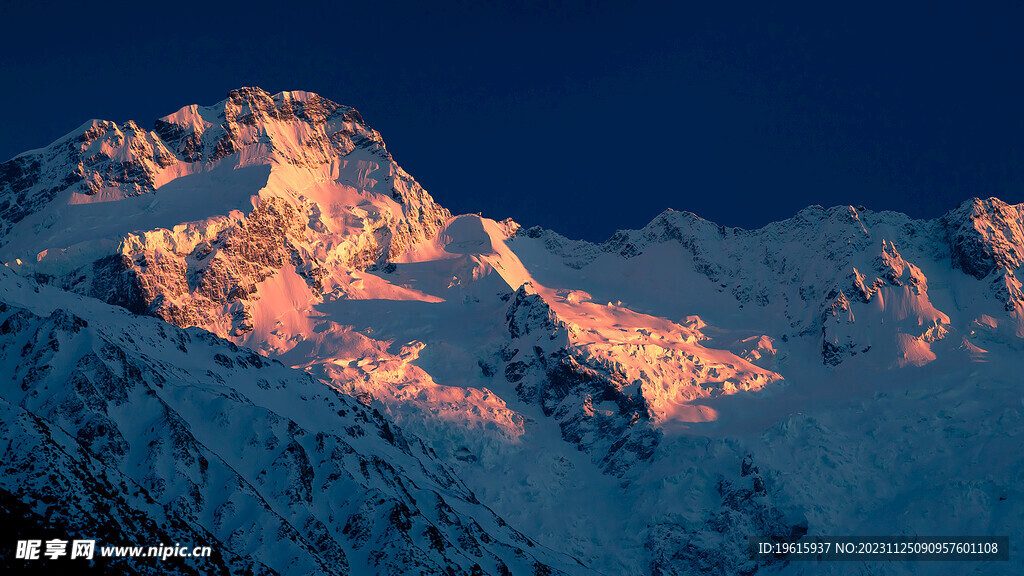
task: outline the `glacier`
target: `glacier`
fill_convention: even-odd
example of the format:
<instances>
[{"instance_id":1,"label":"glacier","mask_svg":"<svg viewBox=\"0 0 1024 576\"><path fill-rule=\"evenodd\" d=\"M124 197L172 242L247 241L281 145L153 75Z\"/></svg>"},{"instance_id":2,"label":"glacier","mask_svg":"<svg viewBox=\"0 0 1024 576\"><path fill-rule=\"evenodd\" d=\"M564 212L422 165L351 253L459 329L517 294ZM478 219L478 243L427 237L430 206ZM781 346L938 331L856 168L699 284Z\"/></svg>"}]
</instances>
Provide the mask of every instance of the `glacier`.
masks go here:
<instances>
[{"instance_id":1,"label":"glacier","mask_svg":"<svg viewBox=\"0 0 1024 576\"><path fill-rule=\"evenodd\" d=\"M447 211L404 170L358 112L315 94L241 88L213 106L187 106L143 129L133 122L90 121L54 143L0 164L0 326L6 466L2 487L7 514L23 524L79 532L105 522L107 539L175 538L217 542L217 565L179 568L233 573L474 574L996 574L1021 570L1019 521L1024 515L1024 461L1017 450L1024 430L1024 294L1017 279L1024 256L1024 207L974 197L933 221L851 206L813 207L754 231L720 226L687 212L666 210L641 230L621 230L602 244L566 238L551 230ZM748 554L748 536L796 542L805 535L940 535L1011 536L1010 566L1002 562L757 562ZM151 574L152 566L127 563L117 569ZM56 484L73 496L53 507Z\"/></svg>"}]
</instances>

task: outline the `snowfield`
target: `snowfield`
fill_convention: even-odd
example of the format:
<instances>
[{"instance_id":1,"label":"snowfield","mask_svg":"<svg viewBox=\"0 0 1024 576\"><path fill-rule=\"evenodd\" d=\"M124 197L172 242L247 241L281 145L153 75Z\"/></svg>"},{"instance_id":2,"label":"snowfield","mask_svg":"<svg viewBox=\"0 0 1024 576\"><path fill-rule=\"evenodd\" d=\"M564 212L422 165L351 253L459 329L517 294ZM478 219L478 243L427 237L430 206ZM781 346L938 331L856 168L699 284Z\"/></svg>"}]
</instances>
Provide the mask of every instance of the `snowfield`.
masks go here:
<instances>
[{"instance_id":1,"label":"snowfield","mask_svg":"<svg viewBox=\"0 0 1024 576\"><path fill-rule=\"evenodd\" d=\"M927 221L849 206L811 208L755 231L723 227L686 212L666 211L641 230L620 231L601 245L564 238L554 231L448 212L393 160L382 139L355 110L313 94L242 88L214 106L188 106L143 128L92 120L50 146L22 154L0 168L0 375L6 469L0 487L8 517L24 524L86 534L101 522L110 544L160 537L214 544L216 565L194 565L203 572L402 574L1006 574L1024 571L1019 524L1024 515L1024 295L1017 277L1024 262L1024 206L971 198L938 219ZM1010 562L756 562L748 552L748 537L757 535L788 543L809 536L1010 536ZM128 562L117 569L149 575L158 567Z\"/></svg>"}]
</instances>

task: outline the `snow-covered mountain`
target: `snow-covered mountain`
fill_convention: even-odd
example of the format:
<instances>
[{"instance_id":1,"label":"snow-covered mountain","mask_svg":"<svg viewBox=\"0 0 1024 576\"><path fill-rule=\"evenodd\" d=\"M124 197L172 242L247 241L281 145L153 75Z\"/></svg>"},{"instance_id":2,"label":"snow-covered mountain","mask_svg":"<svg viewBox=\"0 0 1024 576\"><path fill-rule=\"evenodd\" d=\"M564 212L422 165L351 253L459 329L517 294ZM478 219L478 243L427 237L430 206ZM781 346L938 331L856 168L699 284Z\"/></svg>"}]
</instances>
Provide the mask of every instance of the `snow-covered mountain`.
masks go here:
<instances>
[{"instance_id":1,"label":"snow-covered mountain","mask_svg":"<svg viewBox=\"0 0 1024 576\"><path fill-rule=\"evenodd\" d=\"M21 512L49 530L60 529L68 536L95 537L105 544L200 543L218 550L210 562L193 565L203 572L337 574L451 574L548 572L591 573L571 558L544 548L508 525L484 505L421 440L407 437L381 414L307 375L198 329L185 330L20 278L0 269L0 361L4 377L1 402L5 468L0 483L5 502L21 502ZM162 563L140 568L122 560L121 570L161 573Z\"/></svg>"},{"instance_id":2,"label":"snow-covered mountain","mask_svg":"<svg viewBox=\"0 0 1024 576\"><path fill-rule=\"evenodd\" d=\"M361 270L402 253L409 245L433 235L449 216L389 155L379 134L364 124L358 112L307 92L285 92L272 96L257 88L242 88L212 107L189 106L157 121L153 131L144 131L132 122L91 121L44 149L28 152L3 165L0 257L27 273L46 275L66 288L183 326L202 325L221 335L245 335L263 321L250 303L257 299L272 300L305 290L315 295L346 281L347 270ZM271 277L289 284L274 294L256 293L258 284ZM273 302L263 308L279 309L290 302Z\"/></svg>"},{"instance_id":3,"label":"snow-covered mountain","mask_svg":"<svg viewBox=\"0 0 1024 576\"><path fill-rule=\"evenodd\" d=\"M1012 529L1024 514L1024 459L1015 451L1024 430L1024 295L1017 277L1024 259L1024 207L974 198L930 222L856 207L812 208L758 230L727 229L685 212L666 211L641 230L619 232L602 245L567 239L555 232L471 215L453 217L399 167L357 111L309 93L243 88L212 107L186 106L148 130L94 120L46 148L25 153L0 166L0 257L13 273L1 277L8 302L2 350L13 384L4 391L6 437L53 455L46 462L77 495L57 513L40 510L45 490L11 472L10 500L71 531L87 522L96 503L115 497L121 514L153 519L137 532L110 532L123 540L162 535L223 542L223 568L300 573L315 571L519 573L554 571L615 574L848 573L854 564L756 564L746 549L751 534L790 540L811 535L1011 535L1011 562L1020 567L1021 542ZM1000 573L1007 565L942 563L947 573ZM912 562L866 566L869 573L917 573ZM226 508L246 510L245 519L223 520ZM25 454L9 447L8 461L27 462ZM352 439L353 426L374 430Z\"/></svg>"}]
</instances>

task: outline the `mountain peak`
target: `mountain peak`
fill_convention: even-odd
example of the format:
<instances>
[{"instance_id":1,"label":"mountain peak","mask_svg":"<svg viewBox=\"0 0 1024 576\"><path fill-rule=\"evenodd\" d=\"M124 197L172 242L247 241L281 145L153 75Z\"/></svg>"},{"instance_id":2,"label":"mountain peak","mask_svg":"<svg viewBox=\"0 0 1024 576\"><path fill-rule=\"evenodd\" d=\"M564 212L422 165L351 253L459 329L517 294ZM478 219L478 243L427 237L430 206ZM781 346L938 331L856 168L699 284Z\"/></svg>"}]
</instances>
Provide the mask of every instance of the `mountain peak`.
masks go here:
<instances>
[{"instance_id":1,"label":"mountain peak","mask_svg":"<svg viewBox=\"0 0 1024 576\"><path fill-rule=\"evenodd\" d=\"M1016 270L1024 261L1024 205L1011 205L995 197L984 199L976 197L963 201L960 206L944 215L941 219L948 231L953 261L958 268L980 280L998 269Z\"/></svg>"},{"instance_id":2,"label":"mountain peak","mask_svg":"<svg viewBox=\"0 0 1024 576\"><path fill-rule=\"evenodd\" d=\"M101 535L106 543L202 542L228 563L234 554L256 567L252 574L388 573L517 574L587 573L574 556L608 574L753 573L768 564L751 559L746 538L755 533L785 543L811 533L1008 533L1024 512L1019 486L1020 353L1024 345L1024 207L973 198L935 221L848 206L813 206L756 230L725 227L688 212L666 211L640 230L621 230L602 245L570 240L548 231L471 215L451 217L386 152L379 135L352 109L308 92L279 92L245 86L210 106L190 105L158 120L153 131L96 119L51 145L0 166L0 374L0 422L9 429L0 503L16 502L43 520L68 518L86 534L105 522L137 531ZM113 310L98 300L175 324L178 328ZM536 541L508 527L522 523ZM547 545L573 555L548 554Z\"/></svg>"},{"instance_id":3,"label":"mountain peak","mask_svg":"<svg viewBox=\"0 0 1024 576\"><path fill-rule=\"evenodd\" d=\"M302 91L282 92L273 95L258 87L243 87L228 92L227 99L217 106L223 105L226 114L242 122L273 119L278 120L288 120L295 118L316 124L322 123L335 111L341 109L343 114L353 110L311 92ZM363 123L360 116L358 122Z\"/></svg>"},{"instance_id":4,"label":"mountain peak","mask_svg":"<svg viewBox=\"0 0 1024 576\"><path fill-rule=\"evenodd\" d=\"M155 121L154 131L180 158L188 162L213 161L236 153L253 144L262 145L262 153L277 153L288 161L321 164L338 155L343 155L360 146L370 148L381 158L390 158L379 133L368 127L360 114L353 108L344 106L311 92L301 91L282 92L272 95L259 87L245 87L229 91L226 99L211 106L190 105Z\"/></svg>"},{"instance_id":5,"label":"mountain peak","mask_svg":"<svg viewBox=\"0 0 1024 576\"><path fill-rule=\"evenodd\" d=\"M222 334L251 327L245 313L256 283L281 271L285 262L299 269L300 280L318 295L324 288L321 277L334 267L361 269L393 259L410 245L429 237L450 217L415 180L392 160L379 133L366 125L357 111L305 90L271 94L256 86L229 91L226 98L211 106L190 105L155 121L153 131L142 130L135 124L93 120L45 148L0 165L0 258L36 273L61 278L77 268L88 273L75 282L77 289L183 325L202 323L196 309L233 307L231 327L208 326ZM135 281L151 258L174 264L160 276L177 287L152 291ZM93 276L96 261L105 272ZM195 279L209 277L207 285Z\"/></svg>"},{"instance_id":6,"label":"mountain peak","mask_svg":"<svg viewBox=\"0 0 1024 576\"><path fill-rule=\"evenodd\" d=\"M8 196L0 201L0 233L6 233L19 222L57 200L71 204L113 200L151 193L172 180L206 170L232 156L237 167L282 163L308 167L322 166L357 149L364 149L379 163L392 161L379 133L366 125L361 115L354 109L306 91L281 92L273 95L258 87L245 87L230 91L224 100L209 106L189 105L155 121L153 131L142 130L133 120L120 124L107 120L91 119L43 149L28 151L0 165L0 195Z\"/></svg>"}]
</instances>

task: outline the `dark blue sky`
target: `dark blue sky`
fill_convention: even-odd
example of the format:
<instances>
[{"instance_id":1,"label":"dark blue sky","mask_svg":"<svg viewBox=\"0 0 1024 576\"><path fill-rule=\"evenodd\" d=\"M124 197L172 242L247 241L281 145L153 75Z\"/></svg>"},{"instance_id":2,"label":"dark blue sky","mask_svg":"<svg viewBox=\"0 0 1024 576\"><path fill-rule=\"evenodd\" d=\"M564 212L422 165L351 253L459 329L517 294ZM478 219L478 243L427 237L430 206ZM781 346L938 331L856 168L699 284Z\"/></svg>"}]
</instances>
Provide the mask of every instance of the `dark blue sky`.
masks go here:
<instances>
[{"instance_id":1,"label":"dark blue sky","mask_svg":"<svg viewBox=\"0 0 1024 576\"><path fill-rule=\"evenodd\" d=\"M666 207L691 211L722 224L754 228L810 205L855 204L933 218L975 194L1024 203L1024 41L1022 8L924 4L915 8L860 4L842 9L812 4L797 8L712 4L701 6L612 3L457 3L331 2L162 3L158 6L0 0L0 157L47 144L91 117L144 124L185 105L214 103L238 86L257 85L272 92L303 88L357 108L383 135L394 157L453 213L474 212L552 228L570 236L602 241L619 228L639 228Z\"/></svg>"}]
</instances>

